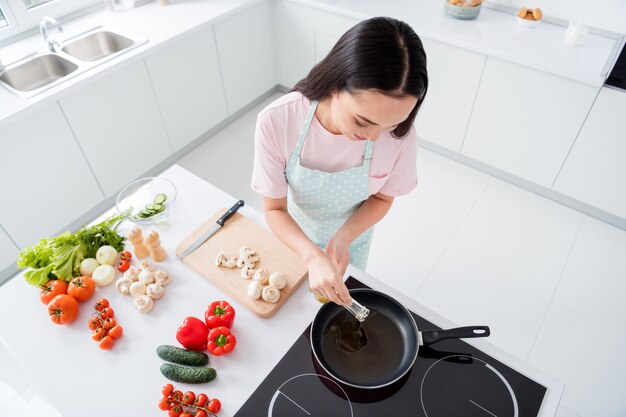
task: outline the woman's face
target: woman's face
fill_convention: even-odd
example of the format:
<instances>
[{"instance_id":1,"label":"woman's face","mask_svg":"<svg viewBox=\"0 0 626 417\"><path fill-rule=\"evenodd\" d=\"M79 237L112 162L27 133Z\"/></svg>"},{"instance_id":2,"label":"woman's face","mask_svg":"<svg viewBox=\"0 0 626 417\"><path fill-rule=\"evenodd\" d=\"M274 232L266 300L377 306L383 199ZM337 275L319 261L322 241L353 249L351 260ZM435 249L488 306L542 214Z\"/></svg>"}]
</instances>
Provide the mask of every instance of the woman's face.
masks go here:
<instances>
[{"instance_id":1,"label":"woman's face","mask_svg":"<svg viewBox=\"0 0 626 417\"><path fill-rule=\"evenodd\" d=\"M377 140L381 133L392 131L402 122L407 119L417 103L417 98L412 96L398 97L391 97L374 90L362 90L354 94L343 91L331 94L330 112L335 129L345 136L353 140Z\"/></svg>"}]
</instances>

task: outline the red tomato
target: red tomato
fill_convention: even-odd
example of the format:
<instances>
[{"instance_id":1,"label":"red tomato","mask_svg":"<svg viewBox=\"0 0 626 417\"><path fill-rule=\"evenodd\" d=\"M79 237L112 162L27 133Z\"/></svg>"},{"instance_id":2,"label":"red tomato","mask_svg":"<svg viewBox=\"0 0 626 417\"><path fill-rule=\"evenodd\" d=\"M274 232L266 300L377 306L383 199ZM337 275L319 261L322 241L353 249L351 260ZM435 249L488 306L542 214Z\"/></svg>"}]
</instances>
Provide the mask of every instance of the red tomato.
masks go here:
<instances>
[{"instance_id":1,"label":"red tomato","mask_svg":"<svg viewBox=\"0 0 626 417\"><path fill-rule=\"evenodd\" d=\"M56 324L68 324L76 320L78 316L79 308L78 302L72 297L66 294L60 294L53 298L48 305L48 313L52 321Z\"/></svg>"},{"instance_id":2,"label":"red tomato","mask_svg":"<svg viewBox=\"0 0 626 417\"><path fill-rule=\"evenodd\" d=\"M195 395L193 392L189 391L188 391L186 392L185 392L182 398L182 402L189 405L193 404L193 403L195 399Z\"/></svg>"},{"instance_id":3,"label":"red tomato","mask_svg":"<svg viewBox=\"0 0 626 417\"><path fill-rule=\"evenodd\" d=\"M105 298L99 298L94 305L95 310L100 311L101 311L105 308L109 307L109 301Z\"/></svg>"},{"instance_id":4,"label":"red tomato","mask_svg":"<svg viewBox=\"0 0 626 417\"><path fill-rule=\"evenodd\" d=\"M217 399L211 399L207 407L208 410L212 413L218 413L221 408L221 402Z\"/></svg>"},{"instance_id":5,"label":"red tomato","mask_svg":"<svg viewBox=\"0 0 626 417\"><path fill-rule=\"evenodd\" d=\"M107 333L105 329L101 327L100 327L93 330L92 335L92 340L100 342L107 334Z\"/></svg>"},{"instance_id":6,"label":"red tomato","mask_svg":"<svg viewBox=\"0 0 626 417\"><path fill-rule=\"evenodd\" d=\"M82 302L86 301L92 297L95 291L95 282L91 277L87 276L81 276L75 278L71 280L67 290L68 295L74 297L77 301Z\"/></svg>"},{"instance_id":7,"label":"red tomato","mask_svg":"<svg viewBox=\"0 0 626 417\"><path fill-rule=\"evenodd\" d=\"M88 325L90 330L94 330L100 327L101 327L101 321L99 317L97 316L92 316L89 320Z\"/></svg>"},{"instance_id":8,"label":"red tomato","mask_svg":"<svg viewBox=\"0 0 626 417\"><path fill-rule=\"evenodd\" d=\"M114 327L110 329L108 333L113 339L117 339L121 337L123 333L123 329L122 326L118 325L115 325Z\"/></svg>"},{"instance_id":9,"label":"red tomato","mask_svg":"<svg viewBox=\"0 0 626 417\"><path fill-rule=\"evenodd\" d=\"M195 400L195 405L197 405L199 407L203 407L208 401L208 397L206 394L202 393L200 394L198 394Z\"/></svg>"},{"instance_id":10,"label":"red tomato","mask_svg":"<svg viewBox=\"0 0 626 417\"><path fill-rule=\"evenodd\" d=\"M65 294L67 293L68 285L67 281L59 280L52 280L41 286L41 290L40 299L44 304L48 304L56 295Z\"/></svg>"},{"instance_id":11,"label":"red tomato","mask_svg":"<svg viewBox=\"0 0 626 417\"><path fill-rule=\"evenodd\" d=\"M117 266L118 271L123 272L124 272L129 269L130 265L130 260L120 259Z\"/></svg>"},{"instance_id":12,"label":"red tomato","mask_svg":"<svg viewBox=\"0 0 626 417\"><path fill-rule=\"evenodd\" d=\"M104 329L109 330L116 326L117 324L116 320L113 318L109 317L104 320L102 325Z\"/></svg>"},{"instance_id":13,"label":"red tomato","mask_svg":"<svg viewBox=\"0 0 626 417\"><path fill-rule=\"evenodd\" d=\"M159 408L164 411L168 410L170 406L169 402L169 398L167 396L163 396L165 397L162 397L159 403Z\"/></svg>"},{"instance_id":14,"label":"red tomato","mask_svg":"<svg viewBox=\"0 0 626 417\"><path fill-rule=\"evenodd\" d=\"M168 413L168 416L171 417L180 417L180 416L182 412L182 407L179 405L175 405L171 407Z\"/></svg>"},{"instance_id":15,"label":"red tomato","mask_svg":"<svg viewBox=\"0 0 626 417\"><path fill-rule=\"evenodd\" d=\"M174 388L172 384L167 384L163 387L162 392L162 394L165 396L169 397L172 393L174 390Z\"/></svg>"},{"instance_id":16,"label":"red tomato","mask_svg":"<svg viewBox=\"0 0 626 417\"><path fill-rule=\"evenodd\" d=\"M171 393L171 397L176 400L181 401L182 401L182 397L183 395L181 391L180 390L176 390Z\"/></svg>"},{"instance_id":17,"label":"red tomato","mask_svg":"<svg viewBox=\"0 0 626 417\"><path fill-rule=\"evenodd\" d=\"M104 350L108 350L112 348L114 344L114 339L110 336L106 335L101 341L100 340L99 347Z\"/></svg>"},{"instance_id":18,"label":"red tomato","mask_svg":"<svg viewBox=\"0 0 626 417\"><path fill-rule=\"evenodd\" d=\"M181 413L179 417L194 417L188 412L183 412L185 413Z\"/></svg>"},{"instance_id":19,"label":"red tomato","mask_svg":"<svg viewBox=\"0 0 626 417\"><path fill-rule=\"evenodd\" d=\"M130 261L132 259L132 255L131 252L127 251L123 251L119 253L119 258L121 259Z\"/></svg>"},{"instance_id":20,"label":"red tomato","mask_svg":"<svg viewBox=\"0 0 626 417\"><path fill-rule=\"evenodd\" d=\"M114 312L112 308L108 307L104 308L100 311L100 316L102 320L106 320L108 318L113 318L114 316Z\"/></svg>"},{"instance_id":21,"label":"red tomato","mask_svg":"<svg viewBox=\"0 0 626 417\"><path fill-rule=\"evenodd\" d=\"M203 410L197 410L195 414L194 413L194 417L208 417L207 413Z\"/></svg>"}]
</instances>

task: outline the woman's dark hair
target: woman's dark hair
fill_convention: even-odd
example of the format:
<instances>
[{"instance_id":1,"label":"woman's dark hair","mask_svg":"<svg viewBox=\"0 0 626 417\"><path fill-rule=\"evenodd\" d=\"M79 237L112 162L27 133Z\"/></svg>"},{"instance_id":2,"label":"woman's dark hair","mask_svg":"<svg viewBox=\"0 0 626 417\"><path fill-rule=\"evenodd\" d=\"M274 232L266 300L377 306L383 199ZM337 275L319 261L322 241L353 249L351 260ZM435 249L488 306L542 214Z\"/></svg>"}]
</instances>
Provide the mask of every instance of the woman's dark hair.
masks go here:
<instances>
[{"instance_id":1,"label":"woman's dark hair","mask_svg":"<svg viewBox=\"0 0 626 417\"><path fill-rule=\"evenodd\" d=\"M393 97L404 97L410 95L418 98L417 103L406 120L401 123L391 132L396 139L405 136L409 131L426 94L428 83L425 52L421 40L409 25L401 21L387 17L376 17L361 22L350 29L342 36L325 58L312 68L307 77L299 81L291 91L299 91L310 100L320 100L329 96L332 92L344 90L353 95L360 90L376 90L383 94Z\"/></svg>"}]
</instances>

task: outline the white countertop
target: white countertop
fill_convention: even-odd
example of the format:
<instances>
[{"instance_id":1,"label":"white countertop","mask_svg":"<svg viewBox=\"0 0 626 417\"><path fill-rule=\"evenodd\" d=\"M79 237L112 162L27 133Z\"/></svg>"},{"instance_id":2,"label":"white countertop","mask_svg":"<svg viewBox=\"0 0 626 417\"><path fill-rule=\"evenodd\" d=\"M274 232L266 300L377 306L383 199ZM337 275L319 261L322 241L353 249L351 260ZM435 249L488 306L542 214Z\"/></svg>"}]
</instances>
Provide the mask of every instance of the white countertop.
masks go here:
<instances>
[{"instance_id":1,"label":"white countertop","mask_svg":"<svg viewBox=\"0 0 626 417\"><path fill-rule=\"evenodd\" d=\"M383 15L394 17L407 22L420 36L488 55L598 87L604 83L614 56L615 39L590 33L583 45L575 47L567 46L563 39L565 27L543 22L531 29L522 28L517 22L514 15L499 11L483 6L478 17L468 21L451 18L444 11L444 0L387 1L373 0L288 0L293 2L360 19Z\"/></svg>"},{"instance_id":2,"label":"white countertop","mask_svg":"<svg viewBox=\"0 0 626 417\"><path fill-rule=\"evenodd\" d=\"M164 297L156 302L153 310L145 316L133 309L131 297L119 294L112 285L98 289L94 298L81 306L79 318L72 325L58 326L49 321L46 308L39 300L39 290L25 283L20 274L0 289L0 316L2 320L0 339L22 364L35 383L64 417L84 416L87 409L92 417L166 415L157 408L162 386L169 382L158 371L162 362L155 353L156 346L163 344L177 345L175 331L187 315L201 318L210 301L225 299L234 303L237 313L233 330L238 340L234 353L221 357L211 357L211 364L219 374L215 381L201 385L174 384L178 389L204 393L221 400L223 407L219 414L223 417L233 416L310 323L320 306L309 293L306 284L302 285L271 319L262 319L234 301L184 264L171 259L175 246L209 216L219 209L231 206L237 200L176 165L160 175L176 183L178 191L177 202L167 223L143 230L158 230L170 258L160 265L174 276ZM554 416L564 386L484 340L473 339L469 343L549 388L540 411L540 417ZM124 335L110 351L102 351L91 338L87 323L93 300L103 296L109 299L117 320L124 328ZM373 288L390 294L418 315L444 328L454 326L450 322L381 283L376 279L350 267L347 272ZM242 214L265 226L263 215L247 206L239 210Z\"/></svg>"}]
</instances>

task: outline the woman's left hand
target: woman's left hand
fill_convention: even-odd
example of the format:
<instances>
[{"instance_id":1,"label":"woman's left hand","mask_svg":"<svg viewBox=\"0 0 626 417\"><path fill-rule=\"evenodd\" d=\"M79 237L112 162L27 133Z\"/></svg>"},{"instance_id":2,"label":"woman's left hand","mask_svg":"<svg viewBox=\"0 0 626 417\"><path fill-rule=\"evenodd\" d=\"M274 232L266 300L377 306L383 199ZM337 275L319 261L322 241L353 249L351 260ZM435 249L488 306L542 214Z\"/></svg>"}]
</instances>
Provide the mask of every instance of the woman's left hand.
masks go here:
<instances>
[{"instance_id":1,"label":"woman's left hand","mask_svg":"<svg viewBox=\"0 0 626 417\"><path fill-rule=\"evenodd\" d=\"M349 244L346 240L336 236L333 236L329 241L325 249L325 252L329 257L335 265L340 275L343 276L349 262Z\"/></svg>"}]
</instances>

